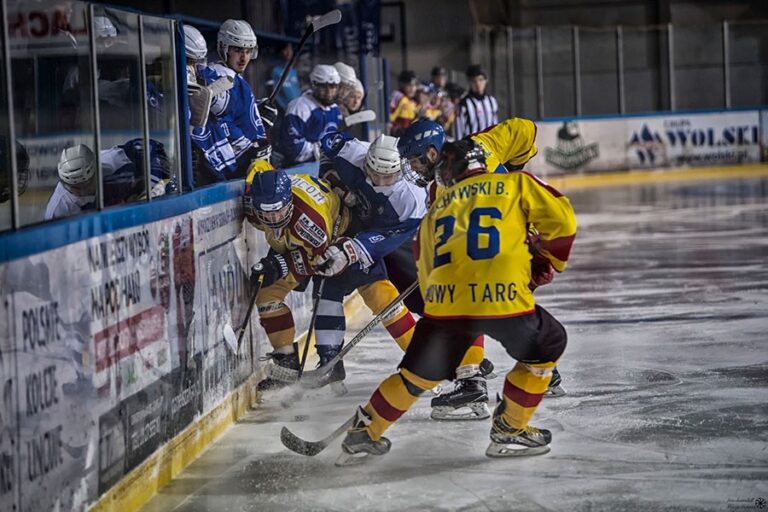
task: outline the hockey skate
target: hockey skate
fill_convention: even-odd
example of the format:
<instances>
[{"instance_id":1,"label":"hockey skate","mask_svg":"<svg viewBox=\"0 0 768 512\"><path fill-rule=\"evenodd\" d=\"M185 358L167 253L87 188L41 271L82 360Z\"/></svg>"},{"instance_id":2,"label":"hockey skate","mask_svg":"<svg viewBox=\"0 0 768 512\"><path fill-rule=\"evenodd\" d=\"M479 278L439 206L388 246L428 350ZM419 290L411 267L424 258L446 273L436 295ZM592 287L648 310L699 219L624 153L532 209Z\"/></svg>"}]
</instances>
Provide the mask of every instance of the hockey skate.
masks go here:
<instances>
[{"instance_id":1,"label":"hockey skate","mask_svg":"<svg viewBox=\"0 0 768 512\"><path fill-rule=\"evenodd\" d=\"M336 460L335 465L340 466L345 466L367 462L370 455L379 456L388 453L391 447L391 442L386 437L381 437L378 441L374 441L369 435L365 428L371 423L371 418L368 414L362 407L358 407L357 416L353 425L347 432L347 435L341 444L342 452Z\"/></svg>"},{"instance_id":2,"label":"hockey skate","mask_svg":"<svg viewBox=\"0 0 768 512\"><path fill-rule=\"evenodd\" d=\"M321 378L318 382L316 387L319 388L329 385L334 396L344 396L348 391L343 381L346 376L343 360L339 360L330 372ZM320 361L318 367L328 364L341 350L341 346L331 346L317 345L317 350Z\"/></svg>"},{"instance_id":3,"label":"hockey skate","mask_svg":"<svg viewBox=\"0 0 768 512\"><path fill-rule=\"evenodd\" d=\"M490 434L491 442L486 451L486 456L494 458L528 456L545 454L549 452L552 436L549 430L536 428L529 425L520 429L514 429L507 424L503 417L504 404L502 401L495 411Z\"/></svg>"},{"instance_id":4,"label":"hockey skate","mask_svg":"<svg viewBox=\"0 0 768 512\"><path fill-rule=\"evenodd\" d=\"M262 392L280 389L289 385L297 381L298 377L299 360L296 353L286 354L273 352L266 355L274 361L268 368L268 376L258 384L256 390Z\"/></svg>"},{"instance_id":5,"label":"hockey skate","mask_svg":"<svg viewBox=\"0 0 768 512\"><path fill-rule=\"evenodd\" d=\"M484 377L480 375L456 380L455 390L442 394L432 399L431 403L432 409L431 418L435 420L480 420L488 418L490 414L487 404L489 400L487 393L487 385Z\"/></svg>"},{"instance_id":6,"label":"hockey skate","mask_svg":"<svg viewBox=\"0 0 768 512\"><path fill-rule=\"evenodd\" d=\"M561 385L562 382L562 378L557 369L558 368L553 368L552 378L548 387L544 394L544 397L561 397L567 394L565 390Z\"/></svg>"}]
</instances>

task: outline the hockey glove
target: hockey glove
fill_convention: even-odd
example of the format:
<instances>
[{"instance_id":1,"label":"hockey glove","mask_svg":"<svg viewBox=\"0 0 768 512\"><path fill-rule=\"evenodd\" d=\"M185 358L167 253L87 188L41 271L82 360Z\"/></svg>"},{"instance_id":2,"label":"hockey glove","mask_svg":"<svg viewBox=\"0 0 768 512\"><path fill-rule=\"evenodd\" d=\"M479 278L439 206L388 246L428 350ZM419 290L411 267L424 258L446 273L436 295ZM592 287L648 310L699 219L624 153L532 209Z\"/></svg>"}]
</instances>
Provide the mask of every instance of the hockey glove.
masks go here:
<instances>
[{"instance_id":1,"label":"hockey glove","mask_svg":"<svg viewBox=\"0 0 768 512\"><path fill-rule=\"evenodd\" d=\"M359 202L356 194L348 188L338 175L335 170L330 170L323 175L323 179L327 181L331 186L333 192L341 198L346 206L353 207Z\"/></svg>"},{"instance_id":2,"label":"hockey glove","mask_svg":"<svg viewBox=\"0 0 768 512\"><path fill-rule=\"evenodd\" d=\"M271 130L274 126L276 120L278 116L278 109L274 105L274 104L268 101L268 98L263 98L257 101L257 108L263 122L267 128Z\"/></svg>"},{"instance_id":3,"label":"hockey glove","mask_svg":"<svg viewBox=\"0 0 768 512\"><path fill-rule=\"evenodd\" d=\"M553 281L555 273L550 261L541 253L541 239L537 229L529 224L526 241L530 253L532 257L531 262L531 280L529 287L531 291L535 290L537 287L549 284Z\"/></svg>"},{"instance_id":4,"label":"hockey glove","mask_svg":"<svg viewBox=\"0 0 768 512\"><path fill-rule=\"evenodd\" d=\"M269 161L272 151L272 146L269 144L264 144L260 145L255 143L253 147L254 150L249 155L252 160L260 160Z\"/></svg>"},{"instance_id":5,"label":"hockey glove","mask_svg":"<svg viewBox=\"0 0 768 512\"><path fill-rule=\"evenodd\" d=\"M314 268L316 274L328 277L340 274L349 266L356 263L361 263L367 260L362 248L358 242L353 239L347 238L341 238L338 242L330 246L319 258L317 263Z\"/></svg>"},{"instance_id":6,"label":"hockey glove","mask_svg":"<svg viewBox=\"0 0 768 512\"><path fill-rule=\"evenodd\" d=\"M529 287L533 292L537 287L549 284L553 281L555 274L554 269L549 261L542 257L538 258L534 257L531 261L531 282L529 283Z\"/></svg>"},{"instance_id":7,"label":"hockey glove","mask_svg":"<svg viewBox=\"0 0 768 512\"><path fill-rule=\"evenodd\" d=\"M269 287L277 281L287 276L289 272L288 264L283 256L276 253L272 253L261 259L258 265L254 265L251 269L250 281L253 288L256 286L260 278L262 279L261 287Z\"/></svg>"}]
</instances>

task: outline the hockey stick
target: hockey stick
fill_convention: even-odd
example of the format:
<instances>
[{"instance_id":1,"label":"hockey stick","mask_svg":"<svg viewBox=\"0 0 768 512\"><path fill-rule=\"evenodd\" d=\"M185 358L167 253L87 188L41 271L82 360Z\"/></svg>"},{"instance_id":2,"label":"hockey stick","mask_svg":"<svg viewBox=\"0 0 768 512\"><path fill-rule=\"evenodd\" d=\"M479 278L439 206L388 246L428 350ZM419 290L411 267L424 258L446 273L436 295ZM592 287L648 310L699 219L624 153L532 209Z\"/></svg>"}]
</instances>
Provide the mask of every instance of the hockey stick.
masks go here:
<instances>
[{"instance_id":1,"label":"hockey stick","mask_svg":"<svg viewBox=\"0 0 768 512\"><path fill-rule=\"evenodd\" d=\"M223 331L223 335L226 342L234 353L237 354L239 350L240 342L241 342L247 326L248 326L258 293L259 293L264 278L264 274L261 274L254 289L250 297L250 301L243 324L236 335L230 323L225 324ZM257 272L263 271L263 267L260 263L254 266L254 270Z\"/></svg>"},{"instance_id":2,"label":"hockey stick","mask_svg":"<svg viewBox=\"0 0 768 512\"><path fill-rule=\"evenodd\" d=\"M327 26L339 23L341 19L341 14L340 10L336 9L314 19L306 29L302 37L294 51L293 55L290 60L284 68L280 78L266 101L271 104L286 80L289 73L293 68L304 45L311 35L321 29Z\"/></svg>"},{"instance_id":3,"label":"hockey stick","mask_svg":"<svg viewBox=\"0 0 768 512\"><path fill-rule=\"evenodd\" d=\"M349 351L356 345L386 317L399 307L404 300L418 287L418 281L415 281L376 316L364 327L347 343L346 342L338 354L326 364L315 370L305 372L302 380L300 381L303 387L310 388L315 388L320 382Z\"/></svg>"},{"instance_id":4,"label":"hockey stick","mask_svg":"<svg viewBox=\"0 0 768 512\"><path fill-rule=\"evenodd\" d=\"M306 337L302 355L299 367L297 380L301 379L302 375L308 355L308 350L312 334L314 330L315 321L318 313L319 305L325 282L325 278L321 278L316 292L313 287L313 292L316 296L314 300L313 309Z\"/></svg>"},{"instance_id":5,"label":"hockey stick","mask_svg":"<svg viewBox=\"0 0 768 512\"><path fill-rule=\"evenodd\" d=\"M358 415L357 412L330 434L324 438L318 441L307 441L300 438L294 434L286 427L282 427L280 437L282 444L287 448L296 453L307 456L314 456L322 451L332 442L353 426Z\"/></svg>"},{"instance_id":6,"label":"hockey stick","mask_svg":"<svg viewBox=\"0 0 768 512\"><path fill-rule=\"evenodd\" d=\"M372 122L376 120L376 114L373 110L367 109L350 115L343 119L344 125L348 127L359 124L368 122Z\"/></svg>"}]
</instances>

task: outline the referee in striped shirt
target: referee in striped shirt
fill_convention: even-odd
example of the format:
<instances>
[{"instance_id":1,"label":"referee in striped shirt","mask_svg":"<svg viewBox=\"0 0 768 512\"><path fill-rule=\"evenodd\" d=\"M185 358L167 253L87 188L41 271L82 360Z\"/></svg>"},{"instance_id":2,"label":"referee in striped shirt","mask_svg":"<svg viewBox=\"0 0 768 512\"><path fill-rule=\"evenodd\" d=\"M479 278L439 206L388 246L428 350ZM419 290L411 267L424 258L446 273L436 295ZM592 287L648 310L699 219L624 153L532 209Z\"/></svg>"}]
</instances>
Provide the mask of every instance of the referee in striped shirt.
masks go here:
<instances>
[{"instance_id":1,"label":"referee in striped shirt","mask_svg":"<svg viewBox=\"0 0 768 512\"><path fill-rule=\"evenodd\" d=\"M455 125L455 136L456 140L460 139L469 135L483 130L498 123L498 102L491 94L486 94L487 74L479 65L470 65L466 71L470 91L460 100Z\"/></svg>"}]
</instances>

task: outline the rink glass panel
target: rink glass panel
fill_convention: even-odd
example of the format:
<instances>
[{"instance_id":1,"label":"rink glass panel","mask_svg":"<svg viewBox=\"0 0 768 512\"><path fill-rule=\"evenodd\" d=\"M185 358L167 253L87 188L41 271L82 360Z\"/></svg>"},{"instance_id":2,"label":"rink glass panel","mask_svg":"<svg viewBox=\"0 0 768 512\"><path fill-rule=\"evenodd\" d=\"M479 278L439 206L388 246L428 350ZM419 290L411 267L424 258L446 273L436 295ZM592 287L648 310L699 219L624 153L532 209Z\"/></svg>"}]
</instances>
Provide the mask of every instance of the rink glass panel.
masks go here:
<instances>
[{"instance_id":1,"label":"rink glass panel","mask_svg":"<svg viewBox=\"0 0 768 512\"><path fill-rule=\"evenodd\" d=\"M62 150L79 143L94 147L91 85L90 54L88 39L87 7L85 3L43 0L32 4L23 0L8 0L6 4L8 35L11 62L10 67L14 108L13 119L16 140L25 146L30 158L30 170L27 190L18 198L19 226L42 222L48 201L58 181L57 166Z\"/></svg>"},{"instance_id":2,"label":"rink glass panel","mask_svg":"<svg viewBox=\"0 0 768 512\"><path fill-rule=\"evenodd\" d=\"M139 15L106 8L95 7L94 12L94 21L104 16L114 27L117 34L96 32L96 57L99 80L98 85L100 131L100 146L102 151L133 141L143 150L143 139L144 131L142 105L142 84L139 51ZM143 159L138 160L134 173L134 192L127 197L116 197L108 191L104 191L104 206L110 206L138 201L146 198L147 190Z\"/></svg>"},{"instance_id":3,"label":"rink glass panel","mask_svg":"<svg viewBox=\"0 0 768 512\"><path fill-rule=\"evenodd\" d=\"M147 107L150 139L162 143L168 158L171 173L178 181L180 172L179 150L176 136L179 130L177 110L175 102L176 88L174 69L173 22L165 19L143 16L143 47L147 85ZM174 196L179 191L173 191Z\"/></svg>"},{"instance_id":4,"label":"rink glass panel","mask_svg":"<svg viewBox=\"0 0 768 512\"><path fill-rule=\"evenodd\" d=\"M8 119L6 75L5 59L0 59L0 231L4 231L12 228L12 219L11 182L13 178L12 172L11 147L11 140ZM4 55L5 49L3 41L0 41L1 47Z\"/></svg>"}]
</instances>

